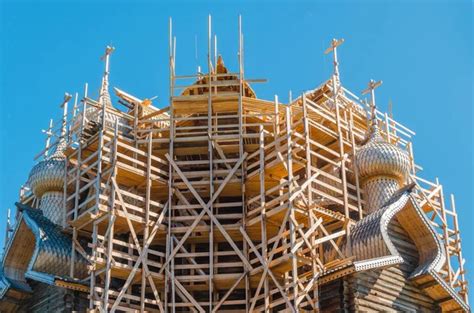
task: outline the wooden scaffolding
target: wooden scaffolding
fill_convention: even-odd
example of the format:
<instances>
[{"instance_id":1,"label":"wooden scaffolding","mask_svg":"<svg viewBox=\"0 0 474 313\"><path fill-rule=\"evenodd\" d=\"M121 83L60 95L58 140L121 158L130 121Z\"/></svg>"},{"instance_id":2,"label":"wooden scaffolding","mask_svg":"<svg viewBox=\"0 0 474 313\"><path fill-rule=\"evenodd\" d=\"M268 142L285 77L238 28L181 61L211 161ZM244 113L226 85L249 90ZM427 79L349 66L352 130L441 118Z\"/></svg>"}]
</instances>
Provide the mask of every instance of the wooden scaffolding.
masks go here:
<instances>
[{"instance_id":1,"label":"wooden scaffolding","mask_svg":"<svg viewBox=\"0 0 474 313\"><path fill-rule=\"evenodd\" d=\"M81 107L77 105L64 117L68 126L67 173L65 180L65 207L69 208L64 223L73 236L73 258L88 260L90 273L87 277L77 277L72 263L70 275L89 286L90 309L103 311L236 312L289 310L293 312L318 311L318 287L348 273L352 259L350 249L350 228L364 216L364 192L359 185L357 169L354 165L358 148L364 140L367 130L367 103L342 86L337 68L337 46L343 41L333 41L327 52L333 52L335 68L332 78L314 90L303 94L289 104L258 99L249 84L263 81L245 79L243 63L243 38L239 19L239 63L237 72L228 72L215 50L213 61L211 21L209 17L208 48L208 73L180 76L175 74L176 47L170 23L170 101L168 107L159 109L116 88L120 102L130 108L127 113L108 107L90 98L86 88ZM420 168L415 164L410 137L415 134L387 114L376 111L377 119L387 140L409 151L412 163L410 180L416 184L416 197L444 243L448 259L441 275L467 302L467 288L455 204L451 195L451 209L446 206L442 187L437 180L433 183L418 176ZM34 201L28 190L22 190L21 198L26 204ZM97 118L93 121L87 113L96 109Z\"/></svg>"}]
</instances>

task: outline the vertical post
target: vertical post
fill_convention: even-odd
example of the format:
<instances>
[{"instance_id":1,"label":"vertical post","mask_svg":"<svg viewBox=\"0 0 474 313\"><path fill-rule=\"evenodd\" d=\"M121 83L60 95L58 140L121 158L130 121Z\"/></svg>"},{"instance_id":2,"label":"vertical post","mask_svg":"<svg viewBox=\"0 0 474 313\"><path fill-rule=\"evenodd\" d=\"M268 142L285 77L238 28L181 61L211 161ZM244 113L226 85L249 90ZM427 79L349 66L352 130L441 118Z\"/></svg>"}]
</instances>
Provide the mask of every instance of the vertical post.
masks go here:
<instances>
[{"instance_id":1,"label":"vertical post","mask_svg":"<svg viewBox=\"0 0 474 313\"><path fill-rule=\"evenodd\" d=\"M143 232L143 237L142 244L144 248L149 236L149 226L150 220L149 216L150 210L151 184L152 184L151 177L151 169L152 163L151 159L153 151L153 132L150 132L148 140L146 178L145 206L145 226ZM142 265L141 290L141 312L145 312L145 304L146 282L146 274L144 266ZM147 262L148 258L148 254L147 251L142 262Z\"/></svg>"},{"instance_id":2,"label":"vertical post","mask_svg":"<svg viewBox=\"0 0 474 313\"><path fill-rule=\"evenodd\" d=\"M138 125L140 105L135 103L133 109L133 118L134 116L133 123L133 129L134 137L133 135L134 143L134 148L136 149L140 148L138 146ZM133 158L136 159L137 159L138 156L136 152L134 150L133 154ZM133 167L137 168L137 163L133 162ZM143 108L141 108L142 110L142 116L146 115L143 112Z\"/></svg>"},{"instance_id":3,"label":"vertical post","mask_svg":"<svg viewBox=\"0 0 474 313\"><path fill-rule=\"evenodd\" d=\"M109 300L109 290L111 278L112 255L113 251L114 225L115 219L115 183L110 186L109 204L108 211L108 223L109 231L107 237L107 253L105 278L103 298L103 305L105 312L108 312ZM117 143L118 137L118 119L115 124L114 136L113 143L111 160L112 162L111 179L115 181L116 173Z\"/></svg>"},{"instance_id":4,"label":"vertical post","mask_svg":"<svg viewBox=\"0 0 474 313\"><path fill-rule=\"evenodd\" d=\"M82 111L82 115L80 119L81 123L79 130L78 137L77 157L76 172L75 182L74 197L74 206L72 220L77 219L78 215L79 198L80 192L79 194L80 186L81 175L82 153L82 146L81 141L83 130L85 123L87 104L86 100L88 93L88 84L86 83L84 88L83 107ZM70 276L75 279L75 267L76 251L77 231L77 227L73 225L73 238L72 242L71 255Z\"/></svg>"},{"instance_id":5,"label":"vertical post","mask_svg":"<svg viewBox=\"0 0 474 313\"><path fill-rule=\"evenodd\" d=\"M85 126L87 121L86 122L87 117L86 114L87 106L88 88L88 83L85 83L84 90L83 107L82 111L82 115L80 129L79 137L81 138L84 127Z\"/></svg>"},{"instance_id":6,"label":"vertical post","mask_svg":"<svg viewBox=\"0 0 474 313\"><path fill-rule=\"evenodd\" d=\"M277 138L280 132L280 127L279 110L279 106L278 97L276 94L274 97L274 116L275 114L274 121L274 141Z\"/></svg>"},{"instance_id":7,"label":"vertical post","mask_svg":"<svg viewBox=\"0 0 474 313\"><path fill-rule=\"evenodd\" d=\"M469 304L469 299L467 291L467 282L465 278L464 263L465 261L462 254L461 244L461 240L458 221L458 217L456 211L455 199L453 194L451 194L451 204L453 215L453 222L455 237L455 241L457 246L456 248L458 252L458 262L460 273L460 286L463 297L466 304Z\"/></svg>"},{"instance_id":8,"label":"vertical post","mask_svg":"<svg viewBox=\"0 0 474 313\"><path fill-rule=\"evenodd\" d=\"M385 126L385 130L387 138L387 142L389 142L390 144L391 140L390 126L389 123L388 114L386 113L384 113Z\"/></svg>"},{"instance_id":9,"label":"vertical post","mask_svg":"<svg viewBox=\"0 0 474 313\"><path fill-rule=\"evenodd\" d=\"M291 107L287 105L286 110L286 124L287 146L287 158L288 180L288 198L290 199L292 197L293 189L293 164L292 145L293 147L292 138L292 122ZM292 279L294 304L294 308L298 311L298 304L297 300L299 291L298 290L298 268L296 256L292 254L291 262L292 264ZM290 249L293 250L293 248L296 244L296 229L294 224L292 221L296 220L295 217L295 212L293 206L293 201L288 201L288 210L290 210L290 219L289 223L290 231Z\"/></svg>"},{"instance_id":10,"label":"vertical post","mask_svg":"<svg viewBox=\"0 0 474 313\"><path fill-rule=\"evenodd\" d=\"M75 93L75 98L73 108L73 110L72 115L73 113L73 118L77 115L78 105L78 92Z\"/></svg>"},{"instance_id":11,"label":"vertical post","mask_svg":"<svg viewBox=\"0 0 474 313\"><path fill-rule=\"evenodd\" d=\"M217 68L217 54L218 56L217 49L217 35L214 35L214 68Z\"/></svg>"},{"instance_id":12,"label":"vertical post","mask_svg":"<svg viewBox=\"0 0 474 313\"><path fill-rule=\"evenodd\" d=\"M64 229L67 225L66 226L67 203L67 196L68 174L68 164L69 166L68 158L66 158L64 165L63 189L63 203L62 220L61 222ZM63 114L60 141L67 143L68 137L67 117L68 111L68 102L72 97L66 93L64 97L63 105ZM56 143L59 147L60 142Z\"/></svg>"},{"instance_id":13,"label":"vertical post","mask_svg":"<svg viewBox=\"0 0 474 313\"><path fill-rule=\"evenodd\" d=\"M351 109L349 113L349 130L351 142L352 150L353 161L354 167L353 165L355 180L356 190L359 218L360 219L364 218L363 217L363 213L361 197L360 188L359 176L357 164L357 148L355 142L355 138L353 129L354 125L353 114L353 110Z\"/></svg>"},{"instance_id":14,"label":"vertical post","mask_svg":"<svg viewBox=\"0 0 474 313\"><path fill-rule=\"evenodd\" d=\"M303 120L304 124L304 128L306 160L306 179L311 181L312 173L312 168L311 143L311 134L309 122L309 118L307 106L306 95L304 92L302 95ZM307 199L308 203L307 214L309 228L312 228L315 222L310 213L312 208L313 201L312 197L313 193L312 188L314 183L309 182L307 189ZM316 260L312 257L312 268L313 276L319 275L318 266ZM313 288L313 299L318 307L319 306L318 295L318 287ZM315 236L311 236L310 242L311 246L310 249L316 254Z\"/></svg>"},{"instance_id":15,"label":"vertical post","mask_svg":"<svg viewBox=\"0 0 474 313\"><path fill-rule=\"evenodd\" d=\"M62 101L61 107L63 108L63 112L61 128L61 137L63 137L63 140L66 134L67 130L67 121L68 107L68 103L72 96L70 94L66 93L65 92L63 103Z\"/></svg>"},{"instance_id":16,"label":"vertical post","mask_svg":"<svg viewBox=\"0 0 474 313\"><path fill-rule=\"evenodd\" d=\"M176 36L173 36L173 59L174 63L173 70L175 70L176 58L176 44L177 46L176 42L177 42Z\"/></svg>"},{"instance_id":17,"label":"vertical post","mask_svg":"<svg viewBox=\"0 0 474 313\"><path fill-rule=\"evenodd\" d=\"M62 227L65 228L67 227L67 216L69 212L68 211L68 200L67 202L68 194L68 186L69 182L68 180L69 174L68 176L69 168L69 159L67 156L64 163L64 167L63 188L63 201L62 222Z\"/></svg>"},{"instance_id":18,"label":"vertical post","mask_svg":"<svg viewBox=\"0 0 474 313\"><path fill-rule=\"evenodd\" d=\"M306 96L303 92L302 97L303 120L304 126L305 146L306 160L307 164L306 165L306 179L310 181L312 174L311 150L311 145L310 141L311 139L310 135L310 131L308 119L307 106L306 100ZM308 186L307 196L308 204L311 205L312 203L312 182L310 182Z\"/></svg>"},{"instance_id":19,"label":"vertical post","mask_svg":"<svg viewBox=\"0 0 474 313\"><path fill-rule=\"evenodd\" d=\"M453 276L451 262L451 253L449 248L450 246L449 228L445 207L444 199L443 190L442 186L440 186L438 177L435 178L436 186L440 188L439 192L440 200L439 199L440 203L441 214L443 221L443 236L445 243L446 263L449 283L452 285L453 281ZM432 209L436 210L435 208Z\"/></svg>"},{"instance_id":20,"label":"vertical post","mask_svg":"<svg viewBox=\"0 0 474 313\"><path fill-rule=\"evenodd\" d=\"M210 14L208 17L208 100L207 125L209 172L209 199L212 199L214 186L213 185L213 145L212 122L212 79L213 81L212 70L212 59L211 55L212 51L212 18ZM213 300L213 290L214 288L213 283L214 261L214 224L210 218L209 247L209 288L208 292L209 302L209 312L212 312ZM212 202L209 207L211 214L214 214L214 205ZM216 68L217 66L217 58L216 60ZM217 76L213 79L217 80ZM217 75L217 70L214 71Z\"/></svg>"},{"instance_id":21,"label":"vertical post","mask_svg":"<svg viewBox=\"0 0 474 313\"><path fill-rule=\"evenodd\" d=\"M238 22L239 31L239 76L242 81L244 78L244 58L243 60L244 54L243 38L242 27L242 17L243 16L239 15L239 24Z\"/></svg>"},{"instance_id":22,"label":"vertical post","mask_svg":"<svg viewBox=\"0 0 474 313\"><path fill-rule=\"evenodd\" d=\"M263 125L259 125L259 165L260 195L261 217L261 234L262 256L266 263L268 261L267 243L266 209L265 186L265 164L264 141L264 130ZM268 277L265 277L264 286L264 312L270 312L270 301L269 286Z\"/></svg>"},{"instance_id":23,"label":"vertical post","mask_svg":"<svg viewBox=\"0 0 474 313\"><path fill-rule=\"evenodd\" d=\"M99 104L101 104L101 132L103 133L104 129L105 131L106 123L106 109L107 111L106 101L103 101Z\"/></svg>"},{"instance_id":24,"label":"vertical post","mask_svg":"<svg viewBox=\"0 0 474 313\"><path fill-rule=\"evenodd\" d=\"M89 306L89 310L93 311L94 307L95 297L95 285L96 281L95 280L96 258L97 252L96 253L97 241L97 226L95 220L93 223L92 244L93 247L91 255L91 260L93 264L91 266L90 277L90 281L89 300L90 298Z\"/></svg>"},{"instance_id":25,"label":"vertical post","mask_svg":"<svg viewBox=\"0 0 474 313\"><path fill-rule=\"evenodd\" d=\"M105 61L105 70L102 84L102 88L100 97L101 111L101 126L99 130L98 148L97 163L97 173L95 185L96 194L95 201L96 206L95 209L95 213L99 212L100 203L100 199L102 176L102 161L104 141L104 133L106 125L106 102L104 98L104 94L107 90L108 78L109 56L106 48ZM96 219L93 223L93 246L92 259L94 263L94 268L96 265L97 251L96 253L98 238L98 222ZM94 301L94 297L96 277L95 269L91 271L91 298L92 304ZM109 293L108 290L104 290L104 293ZM107 305L103 308L107 311Z\"/></svg>"},{"instance_id":26,"label":"vertical post","mask_svg":"<svg viewBox=\"0 0 474 313\"><path fill-rule=\"evenodd\" d=\"M243 92L243 74L244 76L243 69L243 43L242 38L243 40L242 29L242 19L241 15L239 15L238 26L239 40L239 44L238 59L239 63L238 68L239 66L239 108L238 106L239 112L239 117L242 113L242 97L244 93Z\"/></svg>"},{"instance_id":27,"label":"vertical post","mask_svg":"<svg viewBox=\"0 0 474 313\"><path fill-rule=\"evenodd\" d=\"M133 255L134 251L134 247L133 249L134 244L133 239L131 234L129 234L128 237L128 244L127 251L129 255ZM134 265L132 260L128 260L127 263L127 265L131 268L133 268ZM132 288L128 288L127 293L127 295L132 295ZM128 305L131 302L129 297L127 297L126 302Z\"/></svg>"},{"instance_id":28,"label":"vertical post","mask_svg":"<svg viewBox=\"0 0 474 313\"><path fill-rule=\"evenodd\" d=\"M71 122L68 128L67 133L67 141L69 142L71 139L72 134L71 136L72 125L73 127L72 123L75 119L77 113L78 107L78 94L76 91L74 98L74 103L72 111L72 115Z\"/></svg>"},{"instance_id":29,"label":"vertical post","mask_svg":"<svg viewBox=\"0 0 474 313\"><path fill-rule=\"evenodd\" d=\"M100 204L100 199L102 176L102 163L104 140L105 122L106 118L105 114L106 108L106 102L102 100L101 125L98 132L97 163L97 169L96 171L97 175L95 179L95 192L96 190L95 199L95 204L94 213L97 214L99 210ZM97 252L96 250L97 246L98 226L97 219L93 223L92 246L92 253L91 257L93 265L93 269L91 270L90 277L91 286L90 291L90 309L92 310L94 305L95 295L96 273L95 268L96 266Z\"/></svg>"},{"instance_id":30,"label":"vertical post","mask_svg":"<svg viewBox=\"0 0 474 313\"><path fill-rule=\"evenodd\" d=\"M411 163L411 170L413 175L416 175L416 168L414 159L413 148L412 142L408 142L408 151Z\"/></svg>"},{"instance_id":31,"label":"vertical post","mask_svg":"<svg viewBox=\"0 0 474 313\"><path fill-rule=\"evenodd\" d=\"M245 58L244 40L244 35L242 32L241 37L241 59L242 69L242 73L245 73L245 61L244 56Z\"/></svg>"},{"instance_id":32,"label":"vertical post","mask_svg":"<svg viewBox=\"0 0 474 313\"><path fill-rule=\"evenodd\" d=\"M391 100L389 100L388 107L388 116L390 121L390 125L391 133L396 139L397 135L397 131L395 122L393 119L393 104Z\"/></svg>"},{"instance_id":33,"label":"vertical post","mask_svg":"<svg viewBox=\"0 0 474 313\"><path fill-rule=\"evenodd\" d=\"M170 114L170 123L169 154L171 159L174 159L174 134L175 130L174 119L174 105L173 107L175 65L173 44L172 21L170 17L169 22L169 80ZM173 226L172 222L173 200L173 169L170 162L168 170L169 181L168 182L168 201L169 205L168 216L168 228L166 244L166 259L169 259L173 246L173 242L171 230ZM170 262L168 266L170 270L165 272L165 310L168 311L169 304L168 303L168 296L171 286L171 312L175 313L175 296L174 275L173 262Z\"/></svg>"},{"instance_id":34,"label":"vertical post","mask_svg":"<svg viewBox=\"0 0 474 313\"><path fill-rule=\"evenodd\" d=\"M173 257L170 262L171 282L171 312L174 313L176 312L176 300L175 281L174 283L175 277L175 258ZM174 249L174 243L172 239L171 238L170 245L170 251L173 251Z\"/></svg>"},{"instance_id":35,"label":"vertical post","mask_svg":"<svg viewBox=\"0 0 474 313\"><path fill-rule=\"evenodd\" d=\"M344 214L347 222L350 218L350 213L348 203L347 185L346 170L346 157L344 149L344 137L342 132L340 110L338 100L340 85L337 52L337 47L342 44L343 40L338 41L335 39L333 39L331 47L329 49L335 53L333 53L334 61L334 72L332 76L332 98L335 109L335 113L337 133L338 139L339 151L341 162L341 168L340 168L342 184L344 210ZM351 246L350 239L350 224L346 222L346 236L348 244L349 250Z\"/></svg>"},{"instance_id":36,"label":"vertical post","mask_svg":"<svg viewBox=\"0 0 474 313\"><path fill-rule=\"evenodd\" d=\"M242 158L244 152L243 139L243 135L246 130L244 125L245 121L243 117L243 104L242 104L244 92L243 75L244 77L243 66L243 46L242 23L242 18L239 14L238 21L238 65L239 73L238 77L239 83L238 108L239 139L239 158ZM242 163L240 172L241 176L242 195L241 199L242 203L243 223L243 227L246 232L247 228L247 223L246 218L247 213L245 181L245 177L246 159ZM245 277L245 294L246 310L249 311L249 304L251 296L250 291L250 280L248 274ZM243 239L243 250L244 254L248 259L249 255L249 250L247 242Z\"/></svg>"}]
</instances>

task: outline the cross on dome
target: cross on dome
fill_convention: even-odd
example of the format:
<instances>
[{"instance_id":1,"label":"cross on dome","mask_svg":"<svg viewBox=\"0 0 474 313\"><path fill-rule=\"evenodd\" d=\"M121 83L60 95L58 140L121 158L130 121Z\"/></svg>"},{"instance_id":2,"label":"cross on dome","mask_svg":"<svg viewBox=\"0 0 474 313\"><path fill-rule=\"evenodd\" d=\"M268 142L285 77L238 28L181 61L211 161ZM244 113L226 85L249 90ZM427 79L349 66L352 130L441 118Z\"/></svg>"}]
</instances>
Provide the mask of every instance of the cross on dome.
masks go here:
<instances>
[{"instance_id":1,"label":"cross on dome","mask_svg":"<svg viewBox=\"0 0 474 313\"><path fill-rule=\"evenodd\" d=\"M344 43L344 39L332 39L330 46L323 52L326 54L330 54L328 53L333 52L333 59L334 71L334 75L337 77L339 77L339 70L338 66L339 64L338 62L337 47Z\"/></svg>"},{"instance_id":2,"label":"cross on dome","mask_svg":"<svg viewBox=\"0 0 474 313\"><path fill-rule=\"evenodd\" d=\"M372 79L368 82L368 86L363 92L362 90L362 95L364 95L370 93L370 98L371 118L370 116L371 126L377 125L376 124L376 108L375 93L375 89L376 89L382 85L383 81L380 80L376 82Z\"/></svg>"},{"instance_id":3,"label":"cross on dome","mask_svg":"<svg viewBox=\"0 0 474 313\"><path fill-rule=\"evenodd\" d=\"M114 47L108 46L107 46L105 50L105 54L101 57L101 60L105 60L105 68L102 80L101 88L99 98L99 102L102 106L103 105L110 107L112 106L110 95L108 90L109 84L109 76L110 60L110 56L115 49Z\"/></svg>"}]
</instances>

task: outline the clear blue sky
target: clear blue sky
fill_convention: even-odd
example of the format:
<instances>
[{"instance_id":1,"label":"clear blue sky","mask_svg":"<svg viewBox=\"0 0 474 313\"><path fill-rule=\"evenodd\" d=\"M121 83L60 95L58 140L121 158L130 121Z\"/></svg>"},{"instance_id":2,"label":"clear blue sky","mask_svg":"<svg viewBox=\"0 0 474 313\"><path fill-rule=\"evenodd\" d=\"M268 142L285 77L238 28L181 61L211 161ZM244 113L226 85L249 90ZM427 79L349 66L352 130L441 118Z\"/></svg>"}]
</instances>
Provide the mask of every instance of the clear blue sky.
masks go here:
<instances>
[{"instance_id":1,"label":"clear blue sky","mask_svg":"<svg viewBox=\"0 0 474 313\"><path fill-rule=\"evenodd\" d=\"M242 13L244 24L246 71L248 77L269 79L267 84L254 86L260 98L272 99L275 93L285 102L290 88L294 95L316 86L329 77L331 70L331 59L323 53L331 38L345 38L346 43L339 49L343 85L359 94L371 78L384 80L384 84L378 91L378 104L383 111L391 98L395 118L415 131L414 145L416 161L424 168L423 177L433 180L437 176L445 186L445 196L454 191L456 196L469 278L474 268L473 186L472 9L471 1L358 1L276 2L240 2L234 1L163 3L132 1L99 2L95 1L67 1L67 5L59 2L32 1L0 2L0 120L0 241L3 242L6 209L14 206L20 185L26 181L35 154L44 146L44 136L39 130L46 128L50 117L59 117L61 112L58 106L65 91L71 93L82 90L84 82L89 82L91 91L97 96L103 66L99 59L107 43L117 47L111 62L111 84L143 98L157 95L159 106L167 105L168 89L168 17L172 16L177 40L177 72L182 74L193 73L199 65L205 67L207 14L212 14L220 52L228 66L235 69L237 58L237 16ZM198 61L195 56L195 39L197 35Z\"/></svg>"}]
</instances>

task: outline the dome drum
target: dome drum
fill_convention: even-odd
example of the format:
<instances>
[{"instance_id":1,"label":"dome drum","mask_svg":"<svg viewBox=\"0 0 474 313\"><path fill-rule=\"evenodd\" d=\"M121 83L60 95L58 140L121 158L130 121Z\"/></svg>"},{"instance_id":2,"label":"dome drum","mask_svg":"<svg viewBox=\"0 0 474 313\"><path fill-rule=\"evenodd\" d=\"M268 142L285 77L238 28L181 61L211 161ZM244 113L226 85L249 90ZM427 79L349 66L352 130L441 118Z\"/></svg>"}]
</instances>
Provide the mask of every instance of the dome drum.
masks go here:
<instances>
[{"instance_id":1,"label":"dome drum","mask_svg":"<svg viewBox=\"0 0 474 313\"><path fill-rule=\"evenodd\" d=\"M40 208L43 212L44 216L54 223L60 225L63 223L64 216L67 208L64 208L64 193L61 191L48 191L41 196ZM71 203L67 203L65 207L69 208L71 207Z\"/></svg>"}]
</instances>

